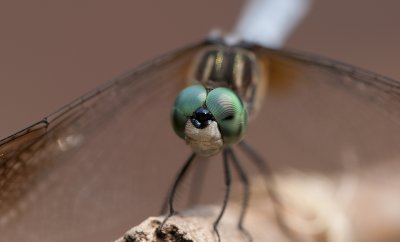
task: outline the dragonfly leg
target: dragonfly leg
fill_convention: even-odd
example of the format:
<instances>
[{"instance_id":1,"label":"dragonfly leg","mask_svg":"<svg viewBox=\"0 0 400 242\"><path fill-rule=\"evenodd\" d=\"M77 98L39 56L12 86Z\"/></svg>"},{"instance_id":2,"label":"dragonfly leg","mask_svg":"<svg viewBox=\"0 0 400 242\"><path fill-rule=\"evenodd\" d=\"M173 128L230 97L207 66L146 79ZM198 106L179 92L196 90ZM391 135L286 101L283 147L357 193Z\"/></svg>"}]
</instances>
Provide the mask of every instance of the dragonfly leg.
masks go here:
<instances>
[{"instance_id":1,"label":"dragonfly leg","mask_svg":"<svg viewBox=\"0 0 400 242\"><path fill-rule=\"evenodd\" d=\"M224 170L225 184L225 188L226 186L225 193L222 208L217 218L214 222L213 224L213 228L216 234L217 234L218 240L219 242L221 241L219 233L217 228L220 221L225 211L226 207L228 203L230 192L231 181L231 177L229 165L228 160L228 149L224 149L223 152L223 162Z\"/></svg>"},{"instance_id":2,"label":"dragonfly leg","mask_svg":"<svg viewBox=\"0 0 400 242\"><path fill-rule=\"evenodd\" d=\"M182 180L185 176L189 168L196 156L196 154L192 153L182 167L177 176L168 195L168 200L169 212L167 216L166 216L161 224L158 228L157 230L157 234L161 234L162 228L165 224L169 218L175 214L175 210L173 206L174 197L177 189L180 184Z\"/></svg>"},{"instance_id":3,"label":"dragonfly leg","mask_svg":"<svg viewBox=\"0 0 400 242\"><path fill-rule=\"evenodd\" d=\"M272 171L265 160L247 143L243 140L239 142L239 146L244 153L249 156L251 161L255 164L264 177L268 193L274 205L274 209L275 215L278 225L283 233L292 241L296 241L296 240L284 221L284 217L281 211L284 207L282 203L279 195L276 188L276 184L273 175Z\"/></svg>"},{"instance_id":4,"label":"dragonfly leg","mask_svg":"<svg viewBox=\"0 0 400 242\"><path fill-rule=\"evenodd\" d=\"M247 237L248 241L253 241L253 240L250 234L243 226L243 221L247 210L250 197L250 190L249 181L247 176L241 165L241 164L233 150L230 148L228 148L228 151L233 163L234 167L238 173L241 182L242 182L244 190L243 198L242 202L242 206L239 219L238 226L239 230Z\"/></svg>"},{"instance_id":5,"label":"dragonfly leg","mask_svg":"<svg viewBox=\"0 0 400 242\"><path fill-rule=\"evenodd\" d=\"M187 203L188 207L192 205L197 204L200 198L200 196L202 192L202 185L204 181L204 178L205 174L208 164L208 159L204 159L199 161L196 168L194 171L194 173L191 184L191 188L189 192L189 199ZM165 214L167 212L168 206L169 193L167 193L162 204L159 215Z\"/></svg>"},{"instance_id":6,"label":"dragonfly leg","mask_svg":"<svg viewBox=\"0 0 400 242\"><path fill-rule=\"evenodd\" d=\"M169 203L169 199L171 191L171 190L166 194L161 207L159 214L162 215L166 213L168 209ZM187 173L187 170L181 179L180 177L180 181L179 183L175 189L176 190L178 190L180 185L182 184L182 180L186 177ZM178 171L180 172L174 177L179 177L182 171ZM198 177L197 172L197 170L194 171L196 172L195 176ZM173 188L173 184L172 183L170 187ZM191 154L194 155L194 154L195 153ZM190 158L189 156L188 160ZM189 195L192 196L192 194ZM183 169L184 165L182 168ZM175 180L174 183L176 182ZM201 181L200 182L201 184Z\"/></svg>"}]
</instances>

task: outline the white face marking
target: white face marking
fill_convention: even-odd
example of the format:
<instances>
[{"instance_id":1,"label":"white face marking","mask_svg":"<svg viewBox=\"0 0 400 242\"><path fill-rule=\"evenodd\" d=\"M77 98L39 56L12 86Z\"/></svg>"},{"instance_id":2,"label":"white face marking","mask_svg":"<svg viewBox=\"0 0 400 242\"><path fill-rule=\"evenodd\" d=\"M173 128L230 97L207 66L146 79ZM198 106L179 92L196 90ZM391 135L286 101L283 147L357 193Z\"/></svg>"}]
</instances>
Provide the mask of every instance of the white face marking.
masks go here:
<instances>
[{"instance_id":1,"label":"white face marking","mask_svg":"<svg viewBox=\"0 0 400 242\"><path fill-rule=\"evenodd\" d=\"M185 139L188 145L190 145L195 153L201 156L208 157L217 154L221 150L223 146L223 142L218 126L217 122L213 121L206 128L200 129L196 128L191 122L192 121L188 120L185 127Z\"/></svg>"}]
</instances>

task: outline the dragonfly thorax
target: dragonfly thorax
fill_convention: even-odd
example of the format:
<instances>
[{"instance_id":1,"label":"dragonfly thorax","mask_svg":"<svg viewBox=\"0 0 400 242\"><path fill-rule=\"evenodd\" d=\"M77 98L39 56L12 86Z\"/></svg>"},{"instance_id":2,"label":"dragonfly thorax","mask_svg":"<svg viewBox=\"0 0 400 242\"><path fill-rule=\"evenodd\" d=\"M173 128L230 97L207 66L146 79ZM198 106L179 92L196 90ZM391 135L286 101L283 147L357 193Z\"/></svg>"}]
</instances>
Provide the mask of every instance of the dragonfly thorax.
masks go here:
<instances>
[{"instance_id":1,"label":"dragonfly thorax","mask_svg":"<svg viewBox=\"0 0 400 242\"><path fill-rule=\"evenodd\" d=\"M253 115L260 105L266 84L265 75L265 64L261 63L253 52L244 48L236 46L227 46L219 44L209 46L200 51L192 66L192 71L190 75L189 80L199 83L210 89L213 89L217 87L227 87L234 91L240 98L243 102L247 111L251 115Z\"/></svg>"}]
</instances>

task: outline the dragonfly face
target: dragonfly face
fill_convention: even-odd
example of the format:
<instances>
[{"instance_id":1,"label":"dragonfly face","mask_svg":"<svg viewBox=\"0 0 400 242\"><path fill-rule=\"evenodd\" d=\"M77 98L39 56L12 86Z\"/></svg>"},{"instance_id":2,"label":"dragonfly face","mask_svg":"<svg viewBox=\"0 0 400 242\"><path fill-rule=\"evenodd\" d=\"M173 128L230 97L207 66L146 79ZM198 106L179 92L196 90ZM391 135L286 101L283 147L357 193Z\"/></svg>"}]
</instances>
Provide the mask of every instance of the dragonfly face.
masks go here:
<instances>
[{"instance_id":1,"label":"dragonfly face","mask_svg":"<svg viewBox=\"0 0 400 242\"><path fill-rule=\"evenodd\" d=\"M239 97L234 92L227 88L220 87L210 90L208 90L201 85L194 85L183 90L176 99L172 115L172 121L175 132L187 142L197 154L208 157L217 153L221 150L224 144L231 144L239 141L247 127L247 113Z\"/></svg>"}]
</instances>

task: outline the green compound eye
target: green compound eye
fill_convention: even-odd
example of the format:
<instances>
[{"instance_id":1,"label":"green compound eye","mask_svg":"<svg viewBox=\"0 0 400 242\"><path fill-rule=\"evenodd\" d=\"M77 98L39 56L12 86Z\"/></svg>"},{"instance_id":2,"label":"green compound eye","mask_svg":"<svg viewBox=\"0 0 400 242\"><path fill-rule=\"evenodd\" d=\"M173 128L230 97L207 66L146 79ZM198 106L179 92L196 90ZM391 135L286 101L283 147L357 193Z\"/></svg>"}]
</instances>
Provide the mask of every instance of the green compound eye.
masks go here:
<instances>
[{"instance_id":1,"label":"green compound eye","mask_svg":"<svg viewBox=\"0 0 400 242\"><path fill-rule=\"evenodd\" d=\"M207 92L205 88L201 85L194 85L183 89L177 97L175 101L174 107L172 111L172 123L174 130L179 137L184 138L185 136L184 132L186 123L188 119L193 113L195 111L204 104L207 96Z\"/></svg>"},{"instance_id":2,"label":"green compound eye","mask_svg":"<svg viewBox=\"0 0 400 242\"><path fill-rule=\"evenodd\" d=\"M216 88L209 92L206 101L206 105L207 107L213 115L218 124L225 144L231 144L236 142L240 140L244 133L247 127L247 113L239 97L231 90L227 88L220 87Z\"/></svg>"}]
</instances>

